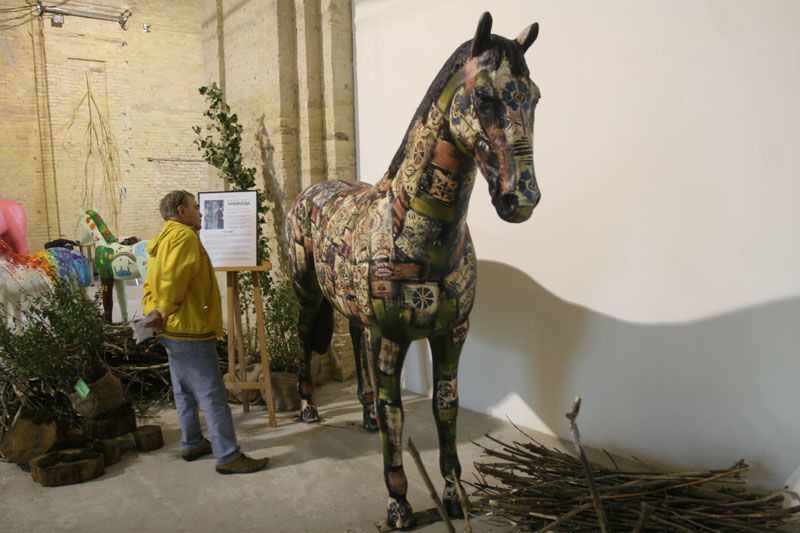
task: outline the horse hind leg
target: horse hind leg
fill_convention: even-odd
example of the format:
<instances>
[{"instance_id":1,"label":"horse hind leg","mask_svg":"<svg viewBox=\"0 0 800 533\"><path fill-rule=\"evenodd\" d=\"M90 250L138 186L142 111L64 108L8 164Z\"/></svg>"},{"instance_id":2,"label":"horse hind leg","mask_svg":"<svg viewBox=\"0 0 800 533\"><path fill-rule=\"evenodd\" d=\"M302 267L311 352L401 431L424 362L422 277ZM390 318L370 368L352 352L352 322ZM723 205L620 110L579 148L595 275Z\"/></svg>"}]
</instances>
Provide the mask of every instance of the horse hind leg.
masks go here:
<instances>
[{"instance_id":1,"label":"horse hind leg","mask_svg":"<svg viewBox=\"0 0 800 533\"><path fill-rule=\"evenodd\" d=\"M114 282L117 298L118 303L120 308L121 318L122 323L127 323L128 319L127 298L125 290L125 280L121 279L115 279Z\"/></svg>"},{"instance_id":2,"label":"horse hind leg","mask_svg":"<svg viewBox=\"0 0 800 533\"><path fill-rule=\"evenodd\" d=\"M104 318L107 324L112 324L113 302L113 298L114 278L100 278L101 290L101 298L104 316Z\"/></svg>"},{"instance_id":3,"label":"horse hind leg","mask_svg":"<svg viewBox=\"0 0 800 533\"><path fill-rule=\"evenodd\" d=\"M463 511L454 484L447 479L454 475L456 479L460 479L461 467L457 453L456 440L456 424L458 412L458 388L457 380L459 360L468 328L468 323L464 322L444 335L429 339L433 362L433 392L432 405L439 441L439 460L440 472L446 481L442 501L449 516L453 518L463 518Z\"/></svg>"},{"instance_id":4,"label":"horse hind leg","mask_svg":"<svg viewBox=\"0 0 800 533\"><path fill-rule=\"evenodd\" d=\"M387 510L387 526L397 529L409 528L414 525L413 509L407 499L408 482L403 468L402 451L402 437L404 418L400 389L400 374L409 343L390 340L371 330L366 330L364 349L369 348L367 355L374 373L377 392L376 408L378 425L380 431L384 466L384 479L389 495Z\"/></svg>"},{"instance_id":5,"label":"horse hind leg","mask_svg":"<svg viewBox=\"0 0 800 533\"><path fill-rule=\"evenodd\" d=\"M320 421L318 411L313 399L314 380L311 371L311 363L314 352L322 354L328 350L333 330L333 309L330 303L323 299L320 291L316 289L304 294L297 290L300 307L300 314L298 324L298 334L303 350L303 356L300 363L300 372L298 378L298 391L301 401L301 409L296 419L302 422L310 423Z\"/></svg>"},{"instance_id":6,"label":"horse hind leg","mask_svg":"<svg viewBox=\"0 0 800 533\"><path fill-rule=\"evenodd\" d=\"M350 335L354 350L356 370L356 374L358 386L358 398L362 406L363 428L368 431L377 431L378 427L376 419L376 415L374 377L374 372L371 372L369 367L368 356L371 352L368 339L366 336L366 329L360 324L350 320L349 329Z\"/></svg>"}]
</instances>

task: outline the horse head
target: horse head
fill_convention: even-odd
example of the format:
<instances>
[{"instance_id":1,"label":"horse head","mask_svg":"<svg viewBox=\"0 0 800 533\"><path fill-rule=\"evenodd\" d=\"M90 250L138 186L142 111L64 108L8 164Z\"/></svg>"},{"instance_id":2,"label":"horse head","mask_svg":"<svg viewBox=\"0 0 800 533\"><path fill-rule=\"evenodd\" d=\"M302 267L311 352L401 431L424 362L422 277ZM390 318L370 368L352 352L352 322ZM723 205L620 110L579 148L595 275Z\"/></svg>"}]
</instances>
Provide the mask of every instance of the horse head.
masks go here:
<instances>
[{"instance_id":1,"label":"horse head","mask_svg":"<svg viewBox=\"0 0 800 533\"><path fill-rule=\"evenodd\" d=\"M501 219L511 222L526 221L541 198L533 165L533 135L534 111L541 93L530 77L524 54L538 36L538 22L529 26L513 41L490 33L492 22L490 13L484 13L479 22L474 39L466 43L455 53L468 53L463 68L450 81L441 97L446 98L452 95L448 111L449 133L458 148L473 159L488 183L493 205Z\"/></svg>"},{"instance_id":2,"label":"horse head","mask_svg":"<svg viewBox=\"0 0 800 533\"><path fill-rule=\"evenodd\" d=\"M93 241L92 233L90 226L92 223L90 214L92 210L80 210L80 218L78 222L75 238L76 241L81 244L86 244Z\"/></svg>"}]
</instances>

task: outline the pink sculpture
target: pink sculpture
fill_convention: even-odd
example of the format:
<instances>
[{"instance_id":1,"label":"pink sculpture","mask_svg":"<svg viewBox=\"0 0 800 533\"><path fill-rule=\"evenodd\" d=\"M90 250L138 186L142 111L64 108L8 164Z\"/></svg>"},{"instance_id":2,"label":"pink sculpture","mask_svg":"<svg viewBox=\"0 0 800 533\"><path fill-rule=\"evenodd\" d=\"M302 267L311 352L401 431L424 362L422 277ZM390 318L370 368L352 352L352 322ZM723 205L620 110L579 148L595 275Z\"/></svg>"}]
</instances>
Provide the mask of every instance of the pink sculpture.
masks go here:
<instances>
[{"instance_id":1,"label":"pink sculpture","mask_svg":"<svg viewBox=\"0 0 800 533\"><path fill-rule=\"evenodd\" d=\"M7 242L16 253L27 255L31 252L25 237L27 224L24 208L18 203L11 200L0 199L0 238Z\"/></svg>"}]
</instances>

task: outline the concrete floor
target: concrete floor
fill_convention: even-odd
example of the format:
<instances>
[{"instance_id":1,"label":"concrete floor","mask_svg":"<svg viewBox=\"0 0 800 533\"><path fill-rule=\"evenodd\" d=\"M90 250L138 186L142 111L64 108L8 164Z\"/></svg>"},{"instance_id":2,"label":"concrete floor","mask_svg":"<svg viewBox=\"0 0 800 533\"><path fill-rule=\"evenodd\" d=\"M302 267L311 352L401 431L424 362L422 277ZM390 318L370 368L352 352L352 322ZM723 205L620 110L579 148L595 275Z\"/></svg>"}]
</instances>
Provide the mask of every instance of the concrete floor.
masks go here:
<instances>
[{"instance_id":1,"label":"concrete floor","mask_svg":"<svg viewBox=\"0 0 800 533\"><path fill-rule=\"evenodd\" d=\"M139 422L161 424L166 446L149 453L128 452L102 476L88 483L45 489L31 480L30 475L12 464L0 463L0 523L4 532L78 531L82 533L142 531L165 532L181 531L202 532L237 531L310 532L375 532L374 523L385 518L386 491L383 483L379 436L355 428L361 417L361 408L356 399L354 381L325 383L316 391L323 424L308 425L291 422L292 413L279 413L277 429L268 427L265 411L258 406L245 415L240 406L232 406L240 444L245 452L257 457L270 456L270 468L251 475L221 476L214 471L214 460L209 457L188 464L179 458L179 436L174 409L162 410L157 418ZM429 399L406 392L404 399L406 414L405 439L412 437L439 492L444 484L438 472L438 446ZM520 434L508 423L464 409L459 413L459 452L466 480L473 479L473 462L480 459L480 449L469 441L488 443L485 432L504 440L519 439ZM435 506L409 453L404 454L410 488L409 499L416 512ZM509 528L473 521L473 531L504 531ZM441 522L418 528L422 532L446 531ZM543 445L557 445L555 438L536 433ZM463 520L454 522L457 531L463 531Z\"/></svg>"}]
</instances>

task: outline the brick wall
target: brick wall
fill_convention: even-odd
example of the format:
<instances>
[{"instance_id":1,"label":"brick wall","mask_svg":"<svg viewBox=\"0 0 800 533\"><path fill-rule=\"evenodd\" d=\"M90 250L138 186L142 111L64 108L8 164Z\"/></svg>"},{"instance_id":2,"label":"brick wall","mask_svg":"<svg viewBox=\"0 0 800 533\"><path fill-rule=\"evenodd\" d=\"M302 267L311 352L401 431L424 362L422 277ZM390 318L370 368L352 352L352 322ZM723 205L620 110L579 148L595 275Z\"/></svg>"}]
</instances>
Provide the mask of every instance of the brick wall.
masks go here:
<instances>
[{"instance_id":1,"label":"brick wall","mask_svg":"<svg viewBox=\"0 0 800 533\"><path fill-rule=\"evenodd\" d=\"M49 16L0 33L0 112L4 125L0 133L0 197L21 201L29 217L28 239L35 250L49 239L74 236L80 209L96 207L118 236L151 237L162 224L156 208L159 197L175 187L194 191L218 188L192 142L194 136L190 126L201 122L204 103L196 89L204 82L201 23L202 13L191 0L170 1L142 0L103 3L113 10L75 0L69 4L74 9L120 13L125 5L133 12L125 31L113 22L66 16L63 27L51 27ZM90 91L94 99L91 121L103 142L102 126L106 127L118 150L98 150L88 157L90 109L85 95ZM103 154L115 154L116 163L107 171L100 160ZM142 32L142 23L152 24L150 33Z\"/></svg>"},{"instance_id":2,"label":"brick wall","mask_svg":"<svg viewBox=\"0 0 800 533\"><path fill-rule=\"evenodd\" d=\"M191 126L202 123L205 102L196 89L214 80L225 90L227 101L238 115L244 128L242 148L245 164L257 168L259 186L271 192L276 202L265 228L272 239L273 259L278 277L285 266L278 240L286 207L305 186L326 179L355 180L351 0L171 0L133 0L125 3L110 0L103 11L120 13L125 6L133 12L125 31L117 23L67 16L63 27L52 27L48 16L0 33L0 176L0 197L21 201L29 216L28 240L35 250L52 238L74 236L80 209L96 207L118 236L152 237L161 225L157 210L158 199L167 191L180 187L192 191L224 189L214 169L205 164L192 142ZM353 363L345 326L338 323L334 356L322 358L319 376L352 376ZM88 156L87 126L91 123L98 132L105 126L118 149ZM97 3L70 1L71 8L97 12ZM116 159L110 170L102 165L102 156L112 152ZM143 22L152 25L149 34L141 30ZM89 91L93 98L91 113L86 97Z\"/></svg>"},{"instance_id":3,"label":"brick wall","mask_svg":"<svg viewBox=\"0 0 800 533\"><path fill-rule=\"evenodd\" d=\"M215 81L225 90L227 102L238 115L244 128L243 153L245 165L257 167L259 185L273 192L276 201L267 223L267 231L272 236L273 262L278 266L277 275L282 275L283 259L278 252L281 245L273 236L282 233L282 219L287 207L305 186L327 179L355 180L351 0L277 0L273 1L239 0L205 0L203 18L203 49L206 80ZM343 379L353 375L354 365L346 324L338 321L331 355L321 358L318 378L325 379L330 376Z\"/></svg>"}]
</instances>

